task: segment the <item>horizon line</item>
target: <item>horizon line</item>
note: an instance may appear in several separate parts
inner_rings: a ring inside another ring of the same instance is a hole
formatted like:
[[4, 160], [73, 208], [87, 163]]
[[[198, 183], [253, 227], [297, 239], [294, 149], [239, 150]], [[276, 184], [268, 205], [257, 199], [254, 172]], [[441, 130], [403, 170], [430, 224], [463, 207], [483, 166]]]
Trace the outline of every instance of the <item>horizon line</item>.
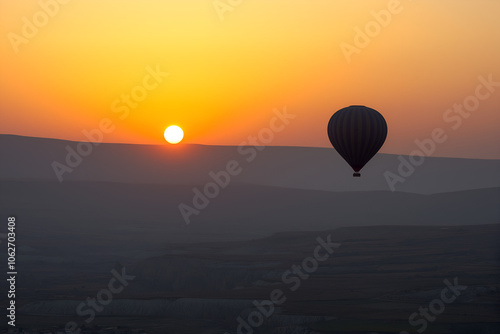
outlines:
[[[102, 144], [121, 145], [150, 146], [179, 147], [185, 145], [195, 146], [218, 147], [237, 147], [241, 145], [209, 144], [191, 143], [167, 144], [169, 143], [161, 144], [141, 144], [137, 143], [115, 142], [101, 142]], [[22, 137], [26, 138], [48, 140], [70, 142], [76, 143], [80, 142], [84, 142], [93, 143], [93, 142], [82, 140], [75, 140], [58, 138], [46, 137], [23, 135], [8, 133], [0, 133], [0, 136]], [[306, 148], [323, 149], [334, 149], [333, 147], [323, 146], [308, 146], [286, 145], [268, 145], [266, 146], [256, 146], [259, 147], [292, 148], [301, 148], [308, 149]], [[496, 161], [500, 160], [500, 158], [471, 158], [463, 157], [441, 156], [424, 156], [430, 158], [452, 159], [473, 160], [487, 160]], [[379, 152], [378, 154], [392, 155], [399, 156], [411, 156], [408, 154]], [[252, 145], [245, 145], [245, 147], [255, 147]]]

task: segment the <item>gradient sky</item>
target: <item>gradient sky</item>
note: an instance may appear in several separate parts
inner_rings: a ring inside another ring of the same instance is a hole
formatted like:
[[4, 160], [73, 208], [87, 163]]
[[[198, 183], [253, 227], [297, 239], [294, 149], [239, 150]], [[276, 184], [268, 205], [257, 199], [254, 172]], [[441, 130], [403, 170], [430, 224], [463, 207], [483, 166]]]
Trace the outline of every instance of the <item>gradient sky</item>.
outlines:
[[[479, 158], [500, 158], [500, 86], [455, 130], [443, 118], [444, 111], [475, 93], [479, 75], [500, 81], [500, 0], [400, 0], [400, 13], [392, 15], [391, 22], [372, 38], [370, 43], [347, 61], [340, 46], [344, 43], [354, 45], [355, 27], [363, 28], [374, 19], [371, 12], [386, 9], [391, 0], [244, 0], [221, 20], [211, 0], [73, 0], [64, 5], [44, 24], [39, 1], [26, 0], [0, 0], [0, 133], [78, 140], [84, 140], [82, 130], [96, 128], [103, 117], [112, 119], [117, 129], [104, 137], [106, 142], [164, 144], [163, 131], [170, 123], [183, 127], [188, 143], [237, 145], [269, 124], [273, 109], [285, 107], [297, 116], [285, 130], [277, 134], [271, 145], [330, 146], [325, 130], [329, 118], [337, 109], [354, 104], [366, 105], [381, 111], [389, 124], [389, 136], [381, 152], [408, 154], [416, 148], [414, 141], [429, 137], [434, 128], [444, 128], [449, 140], [437, 146], [436, 156]], [[154, 69], [157, 65], [170, 75], [122, 120], [111, 109], [113, 102], [142, 82], [148, 65]], [[22, 37], [23, 17], [32, 22], [34, 14], [42, 22], [37, 31], [15, 50], [11, 41], [14, 33]]]

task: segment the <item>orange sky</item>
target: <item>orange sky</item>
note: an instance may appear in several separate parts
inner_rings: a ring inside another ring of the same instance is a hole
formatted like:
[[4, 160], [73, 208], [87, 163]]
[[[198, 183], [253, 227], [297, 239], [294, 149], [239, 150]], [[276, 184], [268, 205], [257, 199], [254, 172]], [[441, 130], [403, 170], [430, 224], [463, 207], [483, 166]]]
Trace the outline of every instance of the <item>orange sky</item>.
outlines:
[[[111, 118], [116, 129], [105, 136], [105, 142], [164, 143], [163, 130], [170, 124], [180, 125], [186, 134], [185, 143], [237, 145], [269, 125], [274, 109], [286, 108], [297, 117], [269, 145], [329, 146], [325, 127], [333, 112], [345, 106], [360, 104], [375, 108], [385, 116], [389, 126], [389, 135], [382, 152], [408, 154], [415, 149], [415, 139], [428, 138], [434, 128], [444, 128], [449, 139], [438, 147], [435, 156], [500, 158], [500, 87], [496, 87], [455, 130], [443, 118], [446, 110], [474, 95], [481, 76], [500, 82], [500, 0], [422, 0], [416, 1], [398, 0], [243, 0], [229, 12], [217, 13], [212, 0], [60, 0], [61, 4], [55, 0], [0, 0], [0, 133], [79, 140], [84, 140], [82, 130], [96, 128], [103, 118]], [[145, 80], [151, 89], [124, 118], [112, 110], [125, 105], [118, 99], [134, 90], [139, 94], [147, 73], [147, 67], [169, 73], [159, 82]], [[389, 22], [373, 33], [367, 46], [355, 43], [356, 28], [377, 27], [372, 12], [393, 11]], [[342, 48], [348, 44], [360, 48], [347, 59]], [[35, 31], [28, 29], [35, 23]]]

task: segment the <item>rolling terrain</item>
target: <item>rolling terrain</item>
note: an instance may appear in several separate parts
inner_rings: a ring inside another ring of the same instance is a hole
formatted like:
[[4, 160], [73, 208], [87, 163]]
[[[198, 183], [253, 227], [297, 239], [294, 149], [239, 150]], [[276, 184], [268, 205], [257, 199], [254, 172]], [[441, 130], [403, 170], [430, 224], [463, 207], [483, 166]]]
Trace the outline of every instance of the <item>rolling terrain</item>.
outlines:
[[[246, 184], [310, 190], [339, 191], [388, 191], [390, 188], [383, 173], [389, 171], [396, 174], [401, 163], [399, 155], [378, 154], [362, 169], [362, 178], [353, 178], [351, 169], [333, 149], [306, 147], [261, 147], [211, 146], [195, 145], [167, 146], [120, 144], [110, 144], [104, 143], [93, 147], [90, 154], [82, 158], [81, 162], [69, 172], [62, 174], [63, 181], [97, 181], [145, 184], [190, 185], [203, 185], [212, 180], [208, 173], [224, 170], [230, 160], [237, 161], [243, 172], [231, 179], [231, 184]], [[500, 160], [482, 160], [427, 157], [422, 165], [415, 167], [415, 171], [401, 183], [395, 185], [396, 191], [427, 194], [496, 187], [500, 187]], [[0, 153], [3, 158], [0, 164], [0, 180], [13, 179], [57, 181], [57, 176], [52, 167], [54, 161], [67, 165], [66, 160], [69, 150], [77, 150], [78, 142], [8, 135], [0, 135]], [[409, 156], [400, 156], [408, 162]]]
[[[259, 328], [260, 333], [307, 333], [311, 331], [325, 333], [398, 333], [403, 330], [416, 330], [408, 322], [408, 317], [440, 296], [446, 280], [465, 286], [453, 303], [448, 304], [435, 322], [429, 322], [429, 331], [433, 333], [467, 333], [472, 326], [474, 333], [492, 333], [499, 328], [498, 318], [500, 295], [500, 249], [497, 241], [500, 234], [500, 224], [455, 227], [435, 226], [392, 226], [346, 227], [327, 231], [289, 232], [278, 233], [266, 238], [233, 242], [212, 242], [195, 244], [173, 243], [162, 246], [157, 255], [138, 260], [126, 266], [136, 279], [104, 309], [92, 324], [107, 327], [117, 323], [135, 325], [130, 328], [144, 328], [151, 333], [213, 333], [236, 332], [238, 316], [244, 319], [255, 309], [254, 301], [261, 302], [270, 299], [272, 290], [281, 289], [286, 299]], [[109, 272], [85, 269], [77, 264], [73, 269], [63, 271], [64, 279], [46, 281], [36, 286], [24, 285], [21, 301], [20, 318], [25, 323], [37, 323], [41, 318], [56, 320], [59, 325], [71, 319], [85, 319], [74, 314], [76, 307], [88, 296], [94, 295], [109, 278]], [[295, 265], [304, 266], [306, 258], [313, 256], [319, 238], [325, 241], [330, 237], [334, 245], [334, 252], [305, 278], [299, 280], [297, 274], [284, 274]], [[46, 265], [47, 273], [54, 269], [53, 275], [57, 277], [57, 270]]]
[[[468, 286], [434, 321], [428, 321], [428, 333], [479, 334], [499, 333], [500, 250], [498, 244], [500, 233], [500, 161], [438, 158], [429, 158], [394, 192], [389, 190], [383, 172], [398, 169], [398, 156], [380, 154], [366, 167], [361, 178], [352, 178], [352, 172], [333, 150], [317, 148], [263, 147], [251, 162], [234, 147], [187, 145], [175, 147], [115, 144], [100, 144], [59, 182], [51, 166], [54, 161], [64, 162], [67, 147], [79, 143], [59, 140], [0, 135], [0, 207], [3, 217], [16, 215], [16, 251], [19, 274], [17, 284], [18, 321], [28, 328], [63, 330], [68, 320], [87, 325], [85, 333], [234, 333], [257, 310], [255, 303], [267, 300], [277, 288], [287, 296], [258, 327], [246, 328], [245, 333], [299, 334], [324, 333], [341, 334], [414, 332], [418, 328], [407, 321], [411, 315], [439, 297], [447, 279]], [[106, 288], [113, 271], [125, 271], [135, 278], [88, 324], [77, 310], [80, 304]], [[285, 273], [314, 255], [319, 239], [326, 240], [330, 234], [336, 247], [333, 253], [300, 281]], [[199, 198], [210, 182], [216, 182], [209, 173], [224, 170], [233, 159], [243, 169], [217, 190], [217, 195]], [[187, 222], [180, 209], [181, 205], [197, 208]], [[8, 289], [5, 280], [0, 288]]]

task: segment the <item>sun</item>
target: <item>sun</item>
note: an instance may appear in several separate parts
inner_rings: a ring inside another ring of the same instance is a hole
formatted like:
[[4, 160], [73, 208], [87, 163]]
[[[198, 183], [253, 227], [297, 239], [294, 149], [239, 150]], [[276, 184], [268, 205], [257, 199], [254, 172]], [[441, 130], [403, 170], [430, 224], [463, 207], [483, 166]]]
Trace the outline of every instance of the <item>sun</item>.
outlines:
[[182, 141], [184, 134], [183, 130], [178, 126], [174, 125], [170, 125], [172, 126], [167, 127], [165, 131], [164, 132], [164, 137], [167, 142], [171, 144], [176, 144]]

